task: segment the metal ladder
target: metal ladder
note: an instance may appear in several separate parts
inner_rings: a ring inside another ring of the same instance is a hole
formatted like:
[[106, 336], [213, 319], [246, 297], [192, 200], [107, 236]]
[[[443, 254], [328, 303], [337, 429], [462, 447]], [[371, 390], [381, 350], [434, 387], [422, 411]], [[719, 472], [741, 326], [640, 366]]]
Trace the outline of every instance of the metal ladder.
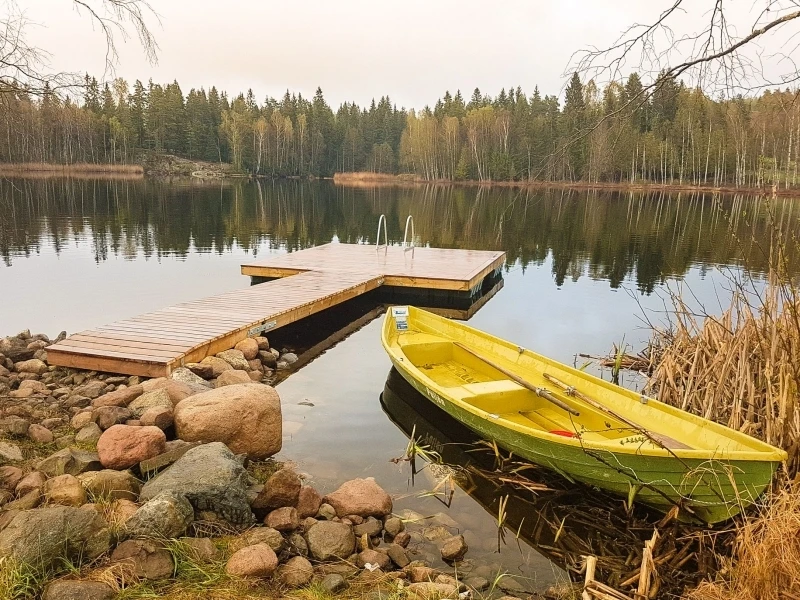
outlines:
[[[412, 258], [414, 257], [415, 241], [415, 228], [413, 218], [410, 214], [406, 221], [403, 241], [402, 246], [404, 252], [411, 251], [412, 253]], [[376, 240], [376, 252], [379, 252], [381, 247], [381, 226], [383, 226], [384, 240], [384, 253], [388, 252], [388, 235], [385, 215], [381, 214], [379, 218]], [[409, 225], [411, 229], [411, 239], [408, 239]]]

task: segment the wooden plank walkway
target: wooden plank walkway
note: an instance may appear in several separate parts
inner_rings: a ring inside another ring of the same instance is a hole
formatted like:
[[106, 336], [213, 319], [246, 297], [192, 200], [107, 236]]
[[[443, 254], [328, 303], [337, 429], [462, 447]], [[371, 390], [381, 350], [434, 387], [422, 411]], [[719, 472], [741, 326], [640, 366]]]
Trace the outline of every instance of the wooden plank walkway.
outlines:
[[280, 279], [210, 297], [183, 303], [78, 333], [48, 348], [48, 362], [52, 365], [151, 377], [166, 376], [175, 368], [230, 348], [246, 337], [275, 329], [356, 297], [385, 284], [451, 290], [469, 290], [480, 284], [484, 277], [503, 264], [505, 253], [417, 248], [414, 257], [395, 246], [376, 252], [374, 246], [328, 244], [241, 266], [244, 274]]

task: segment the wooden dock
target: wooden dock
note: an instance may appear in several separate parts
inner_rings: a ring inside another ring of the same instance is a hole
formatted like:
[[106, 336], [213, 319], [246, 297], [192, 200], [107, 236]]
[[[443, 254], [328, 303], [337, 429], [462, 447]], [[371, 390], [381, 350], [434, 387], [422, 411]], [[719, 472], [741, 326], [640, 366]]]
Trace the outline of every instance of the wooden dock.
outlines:
[[401, 248], [333, 243], [242, 265], [242, 274], [257, 278], [278, 279], [218, 295], [183, 303], [78, 333], [48, 348], [48, 361], [51, 365], [151, 377], [167, 376], [175, 368], [230, 348], [246, 337], [268, 332], [366, 293], [384, 285], [469, 293], [479, 287], [486, 276], [492, 274], [504, 264], [505, 252], [417, 248], [412, 251]]

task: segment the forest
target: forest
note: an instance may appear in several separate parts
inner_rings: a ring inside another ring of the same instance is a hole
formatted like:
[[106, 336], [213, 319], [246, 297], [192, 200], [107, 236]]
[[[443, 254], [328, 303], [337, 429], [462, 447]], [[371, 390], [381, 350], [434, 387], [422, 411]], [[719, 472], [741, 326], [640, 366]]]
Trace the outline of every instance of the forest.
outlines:
[[214, 87], [184, 92], [177, 81], [164, 85], [137, 81], [131, 86], [121, 78], [102, 85], [87, 74], [80, 98], [62, 96], [45, 89], [43, 94], [5, 93], [0, 126], [0, 163], [52, 163], [141, 164], [154, 155], [173, 154], [187, 159], [231, 163], [238, 172], [267, 177], [324, 177], [339, 172], [407, 173], [424, 180], [613, 182], [618, 183], [655, 182], [664, 184], [745, 187], [791, 187], [797, 185], [800, 144], [800, 110], [796, 90], [766, 90], [757, 97], [711, 98], [702, 91], [666, 77], [644, 95], [642, 79], [634, 72], [622, 83], [612, 83], [601, 89], [592, 81], [584, 82], [574, 73], [562, 97], [541, 94], [537, 87], [529, 96], [519, 87], [504, 88], [494, 97], [475, 89], [468, 98], [447, 92], [431, 106], [418, 110], [399, 109], [387, 95], [365, 107], [345, 102], [334, 111], [319, 88], [311, 99], [287, 91], [281, 99], [269, 97], [259, 104], [252, 91], [232, 97]]

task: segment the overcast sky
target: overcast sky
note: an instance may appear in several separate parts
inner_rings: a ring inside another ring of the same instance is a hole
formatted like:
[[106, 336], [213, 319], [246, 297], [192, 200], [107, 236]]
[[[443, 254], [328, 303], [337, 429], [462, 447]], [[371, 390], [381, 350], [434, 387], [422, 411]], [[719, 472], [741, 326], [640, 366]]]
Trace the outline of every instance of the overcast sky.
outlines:
[[[136, 79], [166, 82], [177, 79], [186, 93], [192, 87], [216, 85], [232, 94], [252, 88], [260, 102], [268, 94], [279, 98], [287, 88], [310, 97], [319, 85], [332, 105], [349, 100], [364, 104], [387, 93], [398, 106], [419, 107], [432, 103], [447, 90], [461, 89], [466, 97], [476, 87], [495, 96], [500, 88], [519, 85], [529, 94], [537, 83], [543, 93], [560, 93], [564, 85], [563, 73], [574, 50], [591, 45], [601, 46], [611, 44], [628, 24], [652, 20], [671, 1], [659, 0], [407, 0], [400, 2], [357, 0], [149, 0], [160, 17], [149, 20], [159, 46], [157, 65], [149, 65], [136, 39], [119, 43], [120, 60], [115, 73], [131, 81]], [[103, 35], [85, 14], [75, 10], [71, 0], [17, 0], [35, 25], [28, 30], [28, 40], [50, 52], [52, 69], [103, 74], [105, 50]], [[754, 0], [741, 0], [738, 4], [749, 10]], [[709, 7], [709, 0], [693, 0], [696, 6]], [[681, 17], [690, 23], [703, 13]]]

